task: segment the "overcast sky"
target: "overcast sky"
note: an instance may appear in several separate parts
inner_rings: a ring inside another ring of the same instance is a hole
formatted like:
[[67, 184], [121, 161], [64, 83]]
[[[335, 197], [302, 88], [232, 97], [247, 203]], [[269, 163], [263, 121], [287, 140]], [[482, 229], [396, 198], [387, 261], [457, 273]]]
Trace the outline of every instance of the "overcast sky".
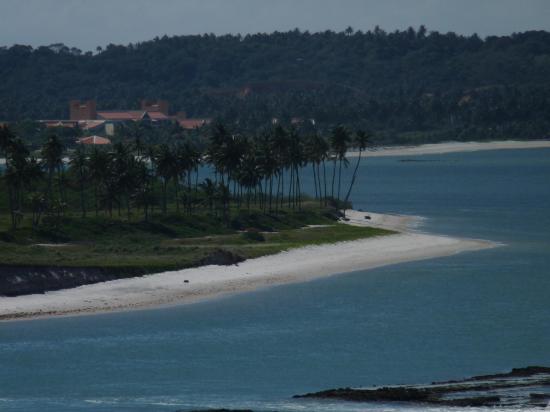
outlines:
[[47, 45], [60, 42], [86, 50], [91, 50], [110, 43], [123, 44], [151, 39], [157, 36], [207, 33], [247, 33], [281, 31], [296, 28], [312, 31], [330, 29], [340, 31], [351, 25], [354, 29], [367, 30], [377, 25], [388, 31], [424, 24], [429, 30], [450, 31], [466, 34], [477, 33], [482, 36], [508, 34], [519, 31], [532, 30], [550, 30], [550, 0], [0, 0], [0, 45], [9, 46], [13, 44]]

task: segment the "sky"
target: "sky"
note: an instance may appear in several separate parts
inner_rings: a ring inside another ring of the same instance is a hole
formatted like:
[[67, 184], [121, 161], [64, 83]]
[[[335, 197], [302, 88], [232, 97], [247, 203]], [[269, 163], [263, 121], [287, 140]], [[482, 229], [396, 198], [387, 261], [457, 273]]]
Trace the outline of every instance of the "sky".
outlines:
[[148, 40], [157, 36], [211, 33], [217, 34], [270, 32], [298, 29], [313, 31], [333, 30], [340, 31], [350, 26], [355, 29], [366, 31], [378, 25], [388, 31], [424, 25], [429, 29], [445, 32], [452, 31], [462, 34], [500, 35], [529, 30], [550, 30], [550, 0], [0, 0], [0, 46], [10, 46], [14, 44], [25, 44], [35, 46], [61, 43], [87, 51], [110, 43], [125, 44]]

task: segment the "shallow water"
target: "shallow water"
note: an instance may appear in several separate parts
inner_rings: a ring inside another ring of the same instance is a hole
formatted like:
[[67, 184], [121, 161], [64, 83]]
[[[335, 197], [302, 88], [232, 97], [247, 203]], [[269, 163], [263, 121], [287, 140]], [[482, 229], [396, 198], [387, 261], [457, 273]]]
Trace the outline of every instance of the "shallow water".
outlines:
[[293, 394], [333, 387], [428, 382], [501, 371], [533, 364], [550, 366], [550, 149], [464, 153], [406, 158], [369, 159], [361, 169], [361, 176], [353, 196], [355, 207], [373, 211], [412, 214], [426, 217], [421, 230], [494, 240], [505, 243], [505, 247], [336, 276], [302, 284], [287, 285], [188, 306], [115, 314], [5, 323], [0, 324], [0, 411], [173, 411], [197, 407], [235, 407], [262, 410], [308, 411], [425, 410], [397, 405], [369, 405], [291, 400]]

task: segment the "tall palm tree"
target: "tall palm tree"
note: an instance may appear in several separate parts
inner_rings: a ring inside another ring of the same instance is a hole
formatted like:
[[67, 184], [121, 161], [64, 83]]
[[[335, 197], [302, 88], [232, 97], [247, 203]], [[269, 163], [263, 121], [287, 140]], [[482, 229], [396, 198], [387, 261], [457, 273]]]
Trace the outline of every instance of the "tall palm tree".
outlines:
[[88, 180], [88, 160], [85, 151], [80, 146], [72, 155], [69, 162], [69, 172], [75, 176], [76, 182], [78, 186], [80, 194], [80, 199], [81, 215], [84, 219], [86, 215], [85, 185]]
[[118, 189], [117, 191], [119, 195], [118, 208], [118, 215], [121, 215], [122, 196], [126, 201], [127, 212], [129, 217], [131, 209], [131, 196], [133, 188], [133, 183], [134, 173], [133, 167], [135, 164], [135, 157], [132, 153], [130, 146], [124, 144], [124, 143], [119, 142], [114, 145], [111, 159], [112, 161], [114, 183]]
[[333, 166], [332, 189], [331, 195], [334, 199], [334, 188], [336, 168], [336, 164], [338, 160], [338, 175], [337, 198], [340, 201], [341, 175], [342, 167], [343, 163], [347, 168], [348, 162], [345, 156], [351, 137], [349, 132], [344, 126], [337, 126], [333, 131], [331, 135], [331, 145], [333, 152]]
[[[5, 174], [4, 178], [6, 182], [6, 189], [8, 193], [9, 204], [10, 210], [10, 214], [12, 217], [12, 227], [14, 222], [14, 211], [12, 198], [13, 194], [12, 191], [12, 187], [8, 178], [8, 172], [10, 169], [10, 158], [11, 152], [14, 147], [15, 136], [12, 131], [7, 125], [0, 126], [0, 150], [2, 151], [1, 155], [5, 158]], [[2, 176], [0, 173], [0, 177]]]
[[218, 176], [223, 176], [224, 170], [223, 157], [222, 159], [224, 146], [231, 137], [231, 135], [225, 126], [220, 122], [216, 122], [213, 126], [210, 134], [208, 147], [206, 153], [206, 157], [209, 163], [214, 167], [215, 177], [215, 183], [217, 183]]
[[7, 164], [5, 176], [7, 186], [12, 228], [15, 230], [23, 217], [23, 190], [25, 186], [29, 186], [36, 177], [35, 172], [36, 160], [28, 160], [29, 152], [20, 138], [14, 138], [10, 143], [7, 153]]
[[355, 135], [354, 144], [359, 150], [359, 153], [350, 184], [344, 200], [344, 218], [345, 216], [345, 209], [354, 185], [355, 184], [358, 170], [361, 160], [363, 151], [366, 149], [371, 137], [370, 133], [362, 130], [358, 130]]
[[99, 200], [103, 187], [105, 187], [109, 172], [110, 166], [110, 154], [103, 150], [94, 147], [90, 155], [88, 164], [91, 182], [93, 182], [95, 215], [98, 216], [99, 204]]
[[8, 160], [8, 153], [10, 149], [13, 145], [15, 139], [15, 135], [9, 126], [5, 125], [0, 127], [0, 146], [1, 154], [4, 158], [7, 164]]
[[257, 153], [257, 158], [262, 175], [265, 177], [265, 189], [264, 210], [268, 207], [270, 212], [272, 209], [273, 187], [273, 179], [277, 169], [277, 160], [274, 154], [272, 134], [268, 133], [264, 133], [258, 138]]
[[291, 129], [289, 133], [289, 147], [288, 158], [291, 174], [291, 178], [289, 194], [289, 204], [291, 204], [293, 208], [297, 206], [301, 208], [301, 193], [300, 170], [303, 165], [304, 167], [305, 157], [303, 143], [299, 135], [295, 129]]
[[159, 177], [161, 177], [163, 186], [163, 213], [167, 214], [167, 188], [168, 184], [171, 179], [177, 179], [178, 175], [178, 160], [172, 148], [165, 144], [164, 144], [159, 147], [155, 160], [156, 166], [156, 171]]
[[212, 213], [214, 209], [214, 205], [216, 192], [216, 187], [212, 180], [210, 178], [206, 178], [203, 183], [201, 183], [200, 187], [204, 192], [208, 205], [208, 206], [210, 213]]
[[280, 201], [281, 208], [283, 207], [284, 195], [284, 185], [285, 187], [284, 177], [285, 169], [290, 161], [288, 160], [289, 154], [289, 139], [287, 131], [281, 126], [277, 124], [272, 133], [272, 145], [275, 159], [277, 164], [276, 168], [277, 182], [277, 187], [275, 209], [277, 213]]
[[43, 172], [39, 161], [33, 157], [30, 157], [26, 163], [24, 178], [24, 184], [27, 189], [31, 190], [30, 198], [32, 210], [32, 225], [33, 229], [36, 229], [40, 223], [41, 218], [43, 213], [46, 209], [46, 203], [44, 195], [36, 190], [37, 185], [43, 177]]
[[149, 221], [149, 213], [150, 207], [154, 202], [151, 180], [152, 180], [152, 175], [151, 170], [146, 160], [139, 158], [135, 158], [134, 174], [134, 181], [133, 195], [137, 206], [143, 206], [144, 220]]
[[[56, 134], [52, 134], [47, 139], [41, 150], [42, 162], [47, 172], [47, 195], [46, 200], [49, 205], [53, 200], [52, 194], [54, 173], [57, 171], [59, 177], [61, 177], [62, 170], [62, 156], [64, 149], [63, 145]], [[61, 187], [61, 182], [58, 183]]]
[[[326, 178], [326, 172], [325, 161], [329, 155], [330, 146], [324, 138], [315, 132], [306, 139], [306, 146], [305, 146], [307, 161], [311, 163], [313, 171], [316, 196], [319, 198], [321, 205], [323, 202], [323, 198], [326, 198], [327, 193]], [[323, 164], [323, 180], [321, 177], [320, 165]], [[324, 184], [324, 195], [323, 193], [322, 179]]]
[[247, 189], [247, 208], [250, 212], [250, 204], [252, 191], [258, 184], [260, 180], [260, 171], [256, 157], [254, 146], [250, 143], [249, 143], [239, 168], [238, 169], [238, 176], [239, 184]]

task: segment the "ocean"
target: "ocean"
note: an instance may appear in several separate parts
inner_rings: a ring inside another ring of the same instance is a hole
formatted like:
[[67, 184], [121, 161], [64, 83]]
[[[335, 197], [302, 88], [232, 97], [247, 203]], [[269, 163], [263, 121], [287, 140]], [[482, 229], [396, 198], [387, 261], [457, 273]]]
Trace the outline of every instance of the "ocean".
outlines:
[[[357, 186], [352, 195], [354, 207], [375, 212], [418, 215], [424, 218], [417, 230], [464, 237], [481, 238], [503, 243], [499, 248], [345, 274], [300, 284], [285, 285], [200, 303], [167, 308], [120, 313], [0, 323], [0, 411], [172, 411], [219, 407], [252, 409], [258, 411], [380, 411], [447, 410], [442, 407], [427, 408], [393, 404], [363, 404], [293, 400], [291, 395], [337, 387], [429, 382], [503, 371], [529, 365], [550, 365], [550, 149], [490, 151], [407, 157], [383, 157], [367, 159], [361, 167]], [[311, 175], [305, 175], [304, 182], [311, 187]], [[345, 176], [351, 174], [354, 158]]]

